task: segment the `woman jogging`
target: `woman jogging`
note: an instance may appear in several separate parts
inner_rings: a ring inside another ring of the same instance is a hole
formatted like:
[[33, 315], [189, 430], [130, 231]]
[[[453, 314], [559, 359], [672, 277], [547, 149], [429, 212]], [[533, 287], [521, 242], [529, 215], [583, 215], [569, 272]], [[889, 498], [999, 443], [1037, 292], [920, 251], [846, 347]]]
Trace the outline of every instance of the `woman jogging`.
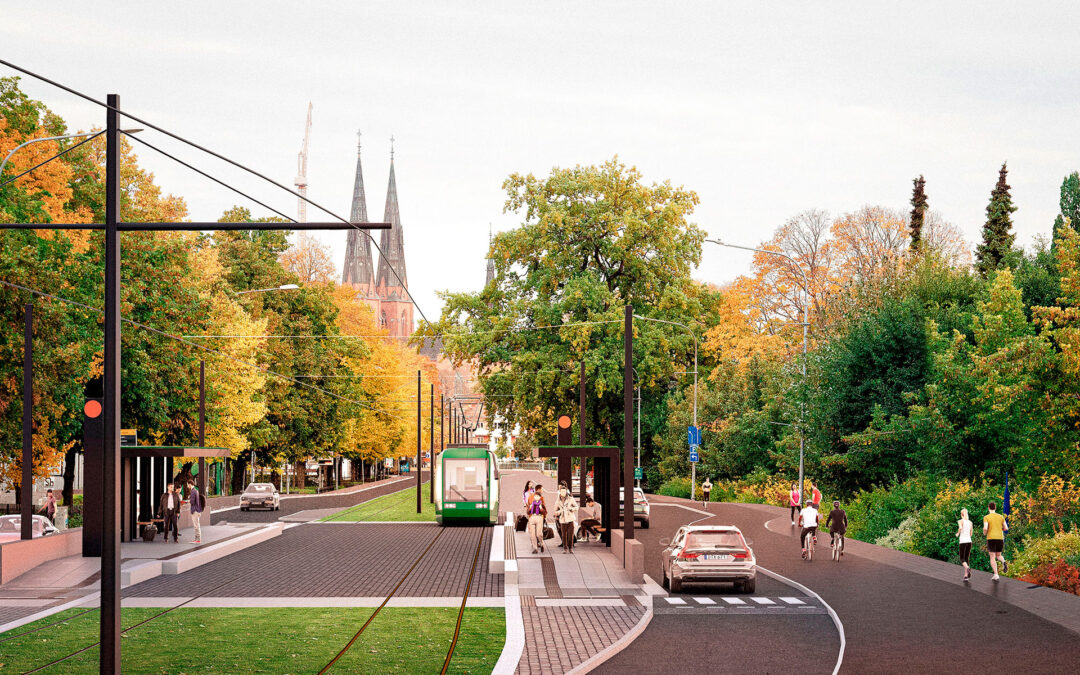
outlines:
[[973, 524], [969, 519], [969, 515], [967, 509], [962, 509], [960, 513], [960, 518], [956, 535], [959, 541], [959, 553], [960, 561], [964, 569], [963, 581], [968, 581], [970, 578], [969, 558], [972, 545], [972, 536]]

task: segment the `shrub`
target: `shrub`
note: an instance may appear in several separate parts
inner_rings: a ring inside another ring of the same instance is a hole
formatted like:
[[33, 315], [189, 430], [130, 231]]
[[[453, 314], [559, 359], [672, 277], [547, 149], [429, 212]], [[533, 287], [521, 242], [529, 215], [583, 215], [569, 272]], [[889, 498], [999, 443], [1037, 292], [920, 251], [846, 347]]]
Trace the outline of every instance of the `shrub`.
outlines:
[[849, 522], [849, 536], [865, 541], [875, 541], [887, 535], [896, 528], [910, 515], [915, 513], [934, 498], [940, 485], [939, 481], [923, 474], [893, 486], [876, 488], [870, 491], [860, 491], [846, 506]]
[[1017, 576], [1033, 573], [1036, 568], [1052, 564], [1062, 560], [1069, 564], [1076, 566], [1080, 563], [1080, 529], [1074, 526], [1069, 532], [1060, 532], [1052, 537], [1035, 538], [1031, 537], [1026, 538], [1023, 549], [1015, 558], [1011, 564]]
[[874, 542], [876, 545], [891, 548], [896, 550], [907, 551], [916, 522], [916, 517], [913, 515], [904, 519], [899, 525], [884, 536], [878, 539]]
[[675, 477], [668, 480], [661, 484], [656, 494], [674, 497], [689, 498], [690, 494], [690, 478]]
[[1080, 525], [1080, 486], [1067, 482], [1059, 476], [1043, 475], [1040, 484], [1032, 496], [1013, 500], [1017, 506], [1022, 506], [1033, 527], [1040, 533], [1051, 534], [1068, 530], [1070, 525], [1075, 526]]
[[1070, 564], [1064, 560], [1060, 560], [1054, 563], [1045, 563], [1038, 566], [1029, 573], [1021, 577], [1023, 581], [1053, 588], [1080, 596], [1080, 568]]
[[83, 526], [83, 494], [73, 495], [72, 504], [69, 513], [67, 526], [70, 528], [75, 528]]

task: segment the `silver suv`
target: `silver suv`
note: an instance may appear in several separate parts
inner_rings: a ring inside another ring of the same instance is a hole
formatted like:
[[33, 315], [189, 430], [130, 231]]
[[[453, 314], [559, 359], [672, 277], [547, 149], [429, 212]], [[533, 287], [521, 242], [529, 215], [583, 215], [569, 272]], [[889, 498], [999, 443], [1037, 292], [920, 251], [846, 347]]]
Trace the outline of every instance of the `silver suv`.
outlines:
[[679, 528], [671, 540], [660, 540], [661, 545], [667, 546], [662, 553], [663, 571], [663, 586], [674, 592], [681, 592], [684, 583], [704, 583], [733, 582], [737, 590], [746, 593], [754, 593], [756, 586], [756, 557], [740, 530], [734, 526], [689, 525]]
[[[634, 521], [640, 523], [642, 529], [648, 529], [650, 522], [650, 506], [642, 489], [634, 487], [633, 492], [634, 505], [633, 507]], [[625, 515], [624, 492], [622, 487], [619, 491], [619, 513], [620, 519]]]

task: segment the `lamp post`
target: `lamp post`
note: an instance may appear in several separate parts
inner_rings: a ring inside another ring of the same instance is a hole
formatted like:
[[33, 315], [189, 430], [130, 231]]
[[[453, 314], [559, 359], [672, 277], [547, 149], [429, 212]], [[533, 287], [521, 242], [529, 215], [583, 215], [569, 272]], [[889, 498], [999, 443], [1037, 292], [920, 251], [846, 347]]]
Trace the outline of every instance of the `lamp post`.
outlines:
[[[2, 175], [4, 166], [15, 153], [22, 148], [35, 143], [50, 141], [54, 141], [86, 137], [88, 141], [95, 137], [102, 135], [106, 132], [103, 130], [95, 132], [86, 132], [74, 134], [46, 137], [30, 139], [18, 145], [10, 151], [0, 163], [0, 175]], [[131, 129], [127, 130], [120, 130], [120, 133], [133, 134], [142, 131], [142, 129]], [[57, 158], [72, 148], [70, 148], [59, 154], [36, 166], [40, 166]]]
[[[779, 256], [791, 261], [803, 279], [804, 296], [802, 329], [803, 327], [803, 357], [801, 365], [801, 370], [804, 386], [806, 382], [806, 366], [808, 343], [808, 327], [809, 283], [801, 264], [792, 257], [782, 252], [725, 243], [718, 239], [706, 239], [707, 242], [726, 247]], [[800, 404], [800, 422], [799, 426], [800, 438], [799, 465], [799, 483], [800, 505], [805, 504], [804, 473], [805, 430], [803, 425], [805, 414], [805, 393], [804, 399]]]
[[235, 292], [234, 295], [240, 295], [252, 293], [267, 292], [283, 290], [295, 290], [301, 288], [296, 284], [284, 284], [277, 287], [258, 289], [254, 289]]
[[[634, 314], [634, 318], [647, 321], [677, 326], [686, 329], [694, 339], [694, 382], [693, 389], [694, 393], [693, 414], [693, 426], [697, 428], [698, 420], [698, 342], [697, 335], [691, 327], [683, 323], [647, 317]], [[696, 476], [696, 465], [692, 464], [692, 476], [691, 497], [693, 500]], [[640, 409], [639, 411], [639, 447], [640, 445]], [[640, 388], [639, 390], [639, 402], [640, 400]]]

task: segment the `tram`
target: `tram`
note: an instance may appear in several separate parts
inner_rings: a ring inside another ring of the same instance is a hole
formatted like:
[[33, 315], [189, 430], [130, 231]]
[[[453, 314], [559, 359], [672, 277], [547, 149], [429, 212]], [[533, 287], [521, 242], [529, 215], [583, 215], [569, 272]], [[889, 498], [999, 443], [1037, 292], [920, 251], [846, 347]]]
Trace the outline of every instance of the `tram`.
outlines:
[[454, 444], [446, 447], [438, 456], [435, 472], [436, 489], [436, 522], [441, 525], [493, 525], [497, 523], [499, 511], [499, 475], [495, 456], [486, 445], [474, 444]]

